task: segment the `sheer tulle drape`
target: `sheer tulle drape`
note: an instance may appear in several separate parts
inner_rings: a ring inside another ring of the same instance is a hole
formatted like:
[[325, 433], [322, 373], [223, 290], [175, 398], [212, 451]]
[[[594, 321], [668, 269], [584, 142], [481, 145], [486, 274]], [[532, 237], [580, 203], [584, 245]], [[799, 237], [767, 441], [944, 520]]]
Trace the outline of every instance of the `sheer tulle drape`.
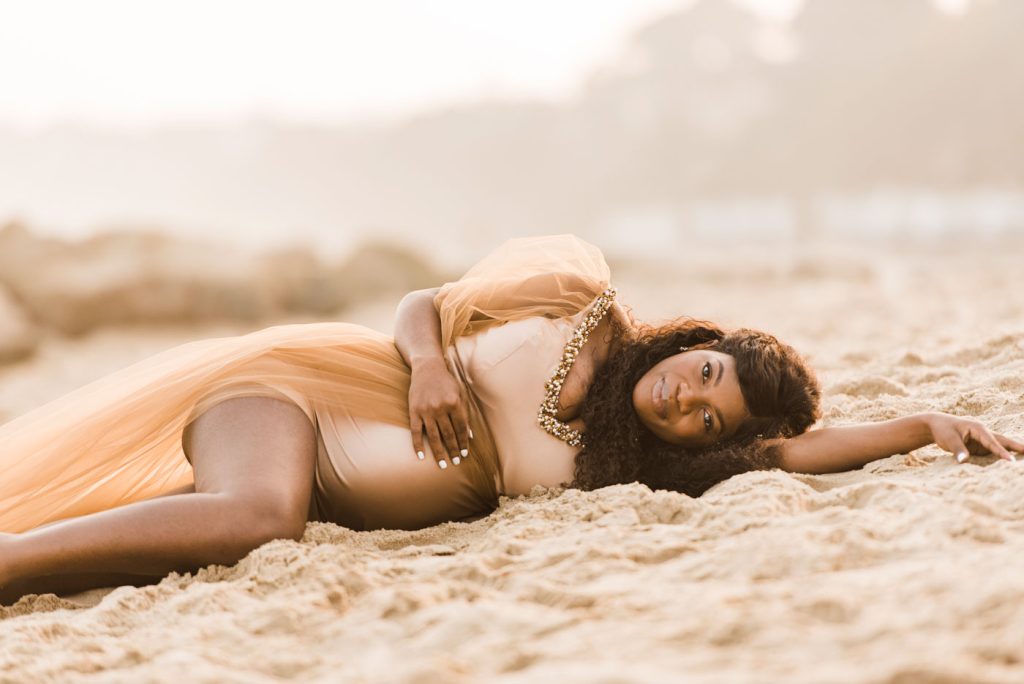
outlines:
[[[346, 322], [274, 326], [248, 335], [198, 341], [171, 349], [99, 380], [0, 426], [0, 531], [22, 531], [62, 518], [93, 512], [155, 496], [192, 482], [192, 471], [181, 448], [181, 432], [190, 421], [217, 402], [240, 396], [274, 396], [295, 402], [314, 423], [317, 406], [342, 407], [351, 414], [407, 426], [409, 371], [389, 336]], [[509, 241], [472, 268], [461, 280], [445, 285], [434, 300], [441, 318], [445, 348], [458, 336], [474, 333], [492, 324], [534, 316], [558, 317], [577, 313], [608, 285], [608, 269], [598, 249], [570, 235]], [[492, 444], [489, 457], [477, 459], [481, 481], [490, 479], [496, 463]]]
[[583, 309], [608, 286], [610, 276], [608, 267], [600, 250], [572, 235], [511, 239], [475, 265], [460, 279], [442, 287], [435, 299], [435, 304], [441, 315], [442, 343], [445, 348], [458, 336], [476, 333], [492, 325], [537, 316], [555, 318], [574, 315]]

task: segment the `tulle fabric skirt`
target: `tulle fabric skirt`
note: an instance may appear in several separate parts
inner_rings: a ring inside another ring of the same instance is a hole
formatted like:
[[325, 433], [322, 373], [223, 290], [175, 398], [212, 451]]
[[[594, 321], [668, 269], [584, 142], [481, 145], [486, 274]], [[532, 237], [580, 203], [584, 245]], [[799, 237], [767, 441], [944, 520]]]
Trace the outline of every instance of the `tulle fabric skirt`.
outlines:
[[[351, 415], [408, 427], [409, 371], [389, 336], [351, 323], [314, 323], [277, 326], [242, 336], [202, 340], [178, 346], [101, 379], [0, 426], [0, 532], [20, 532], [63, 518], [99, 511], [159, 495], [193, 482], [192, 469], [182, 449], [182, 432], [189, 423], [216, 403], [235, 397], [270, 396], [291, 401], [301, 408], [315, 426], [317, 411], [343, 410]], [[477, 460], [467, 463], [482, 491], [493, 493], [496, 464], [493, 445], [488, 450], [479, 439]], [[487, 436], [487, 428], [475, 421], [476, 429]]]

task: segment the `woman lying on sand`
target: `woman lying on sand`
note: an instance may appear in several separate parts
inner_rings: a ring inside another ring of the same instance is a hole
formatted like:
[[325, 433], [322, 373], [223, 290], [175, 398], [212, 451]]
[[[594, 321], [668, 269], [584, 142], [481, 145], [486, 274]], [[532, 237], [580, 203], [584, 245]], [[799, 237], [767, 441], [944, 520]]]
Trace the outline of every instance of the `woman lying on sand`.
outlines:
[[30, 412], [0, 428], [0, 573], [6, 601], [27, 593], [153, 582], [170, 572], [234, 562], [273, 538], [300, 539], [308, 520], [334, 522], [357, 530], [423, 527], [484, 516], [496, 507], [499, 495], [526, 495], [535, 485], [592, 488], [635, 481], [698, 496], [712, 485], [746, 470], [776, 468], [813, 474], [857, 468], [872, 460], [936, 443], [964, 461], [971, 452], [1012, 460], [1024, 443], [990, 431], [978, 421], [932, 412], [884, 422], [809, 430], [818, 417], [819, 389], [815, 376], [794, 350], [766, 333], [745, 329], [725, 331], [710, 323], [683, 318], [656, 328], [638, 323], [618, 304], [600, 251], [569, 235], [509, 241], [462, 277], [438, 289], [410, 293], [399, 306], [394, 339], [357, 325], [332, 323], [277, 326], [248, 335], [190, 343], [157, 355]]

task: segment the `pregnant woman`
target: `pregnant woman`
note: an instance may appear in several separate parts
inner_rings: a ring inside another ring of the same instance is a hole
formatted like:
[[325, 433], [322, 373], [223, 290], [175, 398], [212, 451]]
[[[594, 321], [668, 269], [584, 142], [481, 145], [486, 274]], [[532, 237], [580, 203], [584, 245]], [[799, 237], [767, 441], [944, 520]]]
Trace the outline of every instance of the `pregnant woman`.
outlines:
[[1024, 444], [990, 431], [977, 421], [941, 414], [919, 414], [885, 422], [807, 431], [818, 416], [819, 389], [813, 374], [794, 350], [765, 333], [681, 319], [657, 328], [639, 324], [617, 301], [600, 251], [570, 235], [509, 241], [455, 282], [408, 295], [399, 307], [394, 338], [348, 323], [281, 325], [243, 336], [195, 342], [172, 349], [77, 390], [0, 427], [0, 594], [6, 602], [26, 593], [152, 582], [168, 573], [235, 561], [268, 540], [301, 538], [307, 520], [329, 521], [355, 529], [416, 528], [487, 515], [502, 495], [526, 494], [535, 485], [594, 488], [633, 480], [694, 495], [739, 472], [766, 467], [813, 473], [856, 468], [871, 460], [937, 443], [963, 461], [970, 452], [1013, 460]]

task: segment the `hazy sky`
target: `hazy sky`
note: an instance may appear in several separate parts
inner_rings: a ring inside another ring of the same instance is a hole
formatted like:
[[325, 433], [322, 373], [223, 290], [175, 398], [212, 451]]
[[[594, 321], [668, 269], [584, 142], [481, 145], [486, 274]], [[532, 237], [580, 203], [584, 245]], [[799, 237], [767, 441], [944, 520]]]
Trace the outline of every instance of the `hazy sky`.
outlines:
[[[296, 120], [325, 121], [402, 113], [425, 106], [486, 95], [568, 96], [592, 66], [613, 58], [631, 31], [686, 0], [291, 0], [0, 0], [0, 122], [30, 127], [71, 120], [121, 126], [187, 119], [228, 119], [254, 115]], [[798, 7], [800, 0], [742, 0], [768, 16], [785, 19]]]

